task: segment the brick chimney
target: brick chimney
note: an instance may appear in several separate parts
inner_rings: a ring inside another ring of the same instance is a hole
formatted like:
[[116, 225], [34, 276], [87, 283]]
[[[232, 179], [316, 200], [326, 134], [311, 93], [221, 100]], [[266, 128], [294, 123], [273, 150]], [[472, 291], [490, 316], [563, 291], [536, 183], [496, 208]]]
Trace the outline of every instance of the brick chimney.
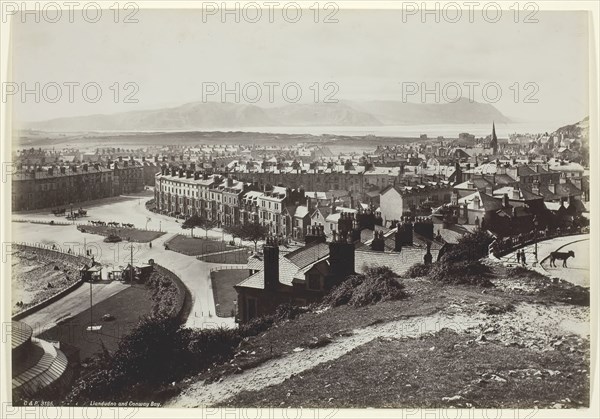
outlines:
[[353, 227], [353, 220], [352, 214], [341, 212], [338, 221], [338, 231], [336, 231], [342, 235], [344, 235], [348, 234], [352, 231]]
[[415, 233], [420, 235], [429, 240], [433, 240], [434, 234], [434, 228], [432, 220], [428, 218], [420, 217], [416, 219], [413, 228]]
[[326, 287], [330, 288], [338, 284], [344, 280], [350, 275], [355, 274], [355, 248], [354, 243], [348, 243], [348, 234], [338, 234], [333, 231], [333, 238], [329, 246], [329, 261], [330, 267], [329, 274], [326, 279]]
[[413, 246], [413, 224], [408, 219], [404, 219], [397, 223], [397, 230], [395, 234], [395, 251], [399, 251], [403, 248], [401, 247], [407, 245]]
[[263, 247], [264, 273], [264, 289], [267, 291], [276, 291], [279, 284], [279, 245], [277, 239], [272, 237], [268, 237], [264, 246]]
[[510, 204], [508, 194], [505, 193], [503, 196], [503, 207], [506, 208], [510, 207]]
[[308, 245], [320, 243], [326, 243], [326, 237], [324, 231], [324, 226], [320, 225], [310, 225], [306, 227], [305, 244]]
[[379, 251], [383, 252], [385, 248], [385, 240], [382, 232], [375, 231], [373, 239], [371, 243], [371, 249], [375, 251]]

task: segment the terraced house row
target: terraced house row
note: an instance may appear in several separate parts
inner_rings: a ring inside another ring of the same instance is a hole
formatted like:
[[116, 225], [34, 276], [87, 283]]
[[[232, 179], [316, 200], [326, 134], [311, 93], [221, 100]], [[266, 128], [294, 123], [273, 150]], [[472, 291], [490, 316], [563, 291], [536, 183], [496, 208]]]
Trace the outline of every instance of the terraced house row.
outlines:
[[156, 166], [150, 162], [122, 159], [95, 164], [47, 165], [18, 166], [16, 172], [11, 175], [12, 191], [12, 211], [39, 209], [82, 203], [86, 201], [142, 191], [145, 185], [149, 184], [147, 173], [156, 171]]
[[305, 200], [304, 191], [276, 186], [265, 186], [260, 190], [257, 182], [253, 183], [241, 181], [227, 175], [199, 173], [192, 167], [188, 169], [171, 167], [162, 167], [161, 172], [156, 174], [155, 183], [155, 197], [156, 209], [161, 213], [176, 217], [185, 218], [194, 215], [213, 221], [223, 226], [257, 222], [268, 227], [271, 234], [286, 236], [292, 232], [292, 215], [288, 210], [287, 204], [292, 203], [297, 205]]

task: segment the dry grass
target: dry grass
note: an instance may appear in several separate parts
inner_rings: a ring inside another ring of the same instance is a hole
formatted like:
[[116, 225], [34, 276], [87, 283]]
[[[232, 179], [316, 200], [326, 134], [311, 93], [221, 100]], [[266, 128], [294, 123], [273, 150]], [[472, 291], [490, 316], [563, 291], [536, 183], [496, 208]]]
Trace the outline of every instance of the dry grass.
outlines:
[[[377, 304], [358, 307], [344, 305], [324, 310], [312, 310], [288, 321], [278, 322], [256, 336], [246, 338], [242, 341], [235, 362], [215, 367], [202, 377], [210, 381], [232, 373], [259, 365], [270, 359], [283, 356], [291, 352], [294, 348], [303, 346], [322, 336], [338, 336], [366, 326], [393, 321], [399, 319], [430, 315], [443, 310], [453, 311], [456, 306], [477, 311], [481, 310], [491, 315], [509, 312], [519, 303], [533, 303], [554, 304], [577, 295], [578, 291], [573, 291], [573, 285], [561, 283], [554, 285], [547, 279], [531, 279], [527, 278], [515, 279], [507, 269], [501, 266], [492, 266], [490, 270], [490, 280], [496, 284], [510, 280], [517, 280], [522, 282], [535, 281], [531, 291], [504, 287], [484, 288], [467, 285], [444, 285], [423, 279], [403, 279], [406, 298], [401, 300], [381, 302]], [[589, 291], [587, 297], [589, 301]]]
[[380, 339], [361, 346], [338, 359], [292, 377], [279, 385], [268, 387], [258, 391], [241, 393], [224, 403], [225, 406], [250, 407], [322, 407], [326, 408], [395, 407], [447, 408], [451, 407], [521, 408], [546, 407], [581, 407], [589, 405], [589, 358], [578, 353], [558, 350], [541, 353], [527, 349], [519, 349], [491, 343], [483, 344], [465, 343], [472, 337], [444, 329], [436, 334], [414, 339]]
[[152, 241], [165, 234], [164, 232], [150, 231], [133, 228], [103, 226], [85, 225], [76, 227], [82, 232], [100, 235], [108, 237], [110, 235], [114, 235], [119, 237], [123, 240], [126, 240], [130, 242], [146, 243]]

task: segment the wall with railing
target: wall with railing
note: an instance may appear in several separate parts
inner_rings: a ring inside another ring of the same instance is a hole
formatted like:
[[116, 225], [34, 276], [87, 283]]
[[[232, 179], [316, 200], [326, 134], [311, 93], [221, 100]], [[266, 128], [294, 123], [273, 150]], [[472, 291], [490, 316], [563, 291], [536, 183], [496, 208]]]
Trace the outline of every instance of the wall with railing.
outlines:
[[511, 253], [520, 248], [529, 245], [545, 240], [555, 238], [589, 233], [589, 227], [571, 227], [562, 229], [558, 228], [553, 230], [534, 230], [532, 232], [499, 238], [494, 239], [488, 248], [489, 254], [497, 257], [501, 257]]
[[[78, 255], [61, 252], [53, 249], [47, 245], [32, 243], [13, 243], [11, 249], [34, 252], [56, 260], [61, 260], [67, 263], [73, 264], [79, 267], [85, 264], [91, 265], [91, 259], [79, 254]], [[80, 277], [78, 280], [69, 286], [50, 297], [13, 315], [12, 320], [19, 320], [44, 308], [62, 298], [82, 285], [84, 281]]]

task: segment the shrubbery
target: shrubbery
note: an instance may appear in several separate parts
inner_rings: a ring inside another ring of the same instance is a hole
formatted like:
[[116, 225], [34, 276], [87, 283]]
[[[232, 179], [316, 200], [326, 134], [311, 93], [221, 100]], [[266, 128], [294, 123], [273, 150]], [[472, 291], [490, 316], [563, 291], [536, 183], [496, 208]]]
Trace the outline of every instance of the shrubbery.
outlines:
[[409, 278], [427, 277], [430, 272], [433, 265], [429, 264], [430, 265], [427, 265], [423, 263], [418, 263], [413, 265], [408, 269], [404, 275]]
[[488, 248], [493, 239], [488, 233], [482, 230], [478, 230], [472, 233], [465, 234], [456, 245], [452, 246], [449, 250], [440, 257], [440, 260], [429, 265], [420, 263], [414, 265], [407, 270], [405, 276], [409, 278], [425, 277], [433, 281], [448, 284], [460, 284], [473, 285], [492, 288], [493, 284], [487, 277], [491, 270], [478, 260], [488, 255]]
[[[268, 329], [276, 322], [297, 317], [308, 309], [286, 304], [279, 307], [275, 314], [258, 318], [235, 329], [210, 329], [194, 330], [180, 327], [179, 322], [176, 318], [167, 314], [168, 310], [157, 310], [154, 315], [143, 319], [133, 331], [122, 339], [115, 353], [111, 355], [106, 350], [91, 359], [84, 365], [81, 377], [76, 383], [65, 401], [69, 404], [85, 404], [95, 400], [122, 401], [126, 400], [147, 401], [160, 401], [161, 397], [172, 397], [176, 390], [168, 383], [181, 381], [185, 377], [204, 371], [216, 364], [225, 362], [232, 358], [241, 341], [246, 337], [254, 336]], [[157, 294], [163, 290], [176, 291], [176, 287], [167, 285], [170, 281], [166, 281], [159, 276], [154, 276], [151, 285]]]
[[363, 274], [359, 274], [353, 275], [332, 290], [324, 299], [324, 303], [333, 307], [343, 305], [347, 305], [359, 307], [385, 301], [402, 299], [406, 297], [403, 284], [399, 281], [399, 277], [389, 268], [384, 266], [382, 267], [370, 267], [366, 268]]
[[475, 261], [487, 256], [489, 246], [493, 240], [492, 236], [484, 230], [479, 229], [472, 233], [468, 233], [461, 237], [457, 244], [453, 245], [447, 252], [442, 255], [439, 261], [446, 262]]
[[484, 287], [492, 287], [493, 283], [486, 277], [490, 272], [490, 268], [478, 261], [470, 261], [450, 262], [442, 261], [431, 265], [431, 269], [428, 276], [430, 280], [448, 284], [460, 285], [460, 284], [481, 286]]
[[242, 339], [240, 332], [235, 329], [211, 329], [195, 330], [180, 328], [178, 321], [170, 316], [157, 315], [143, 319], [131, 333], [122, 339], [115, 353], [111, 355], [105, 352], [94, 357], [85, 367], [82, 375], [66, 399], [67, 403], [85, 403], [95, 400], [155, 400], [156, 391], [171, 382], [179, 380], [231, 358]]
[[153, 310], [154, 314], [174, 315], [173, 311], [179, 306], [178, 302], [180, 298], [184, 298], [184, 296], [180, 296], [178, 288], [171, 279], [164, 277], [156, 272], [153, 272], [147, 280], [146, 284], [152, 291], [152, 299], [154, 303]]

